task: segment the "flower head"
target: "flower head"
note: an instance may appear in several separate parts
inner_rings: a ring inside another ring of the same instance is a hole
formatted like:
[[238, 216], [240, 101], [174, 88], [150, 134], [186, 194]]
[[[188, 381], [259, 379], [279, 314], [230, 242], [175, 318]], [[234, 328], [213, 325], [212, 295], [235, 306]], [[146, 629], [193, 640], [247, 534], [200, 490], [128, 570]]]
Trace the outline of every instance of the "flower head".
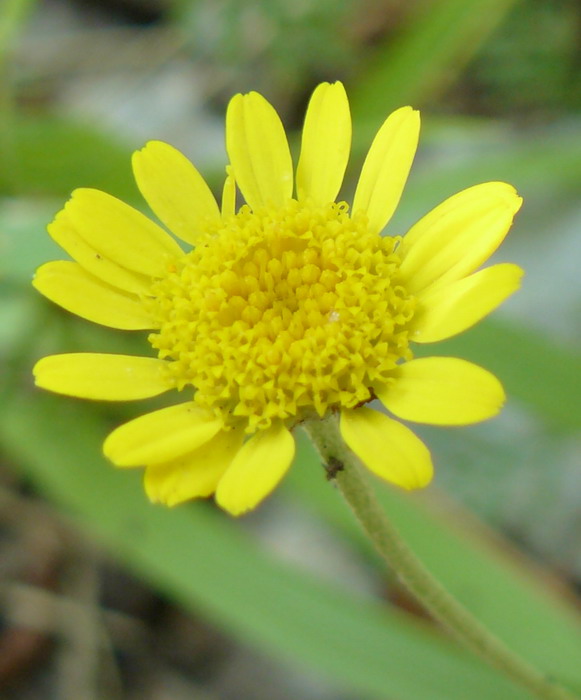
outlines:
[[[522, 271], [514, 264], [499, 264], [476, 271], [501, 243], [522, 201], [510, 185], [494, 181], [459, 192], [424, 217], [402, 237], [380, 235], [398, 204], [417, 146], [420, 115], [407, 106], [390, 115], [379, 131], [365, 160], [352, 205], [336, 201], [350, 153], [351, 121], [344, 86], [324, 83], [315, 90], [307, 111], [296, 178], [284, 129], [274, 109], [257, 92], [233, 97], [225, 119], [229, 164], [220, 209], [202, 176], [184, 156], [166, 143], [151, 142], [133, 156], [133, 169], [139, 189], [163, 227], [108, 194], [88, 189], [77, 190], [49, 227], [49, 233], [75, 261], [48, 262], [38, 270], [33, 284], [42, 294], [73, 313], [106, 326], [130, 330], [147, 330], [158, 358], [86, 353], [48, 356], [35, 365], [36, 383], [43, 388], [85, 398], [111, 400], [142, 399], [173, 389], [184, 392], [187, 400], [132, 420], [111, 432], [103, 451], [119, 467], [145, 466], [145, 487], [150, 499], [171, 505], [215, 493], [218, 504], [235, 515], [252, 508], [274, 488], [294, 460], [294, 427], [338, 412], [343, 439], [372, 472], [406, 489], [423, 487], [432, 479], [429, 451], [408, 427], [366, 404], [376, 398], [398, 419], [451, 426], [478, 422], [496, 414], [505, 400], [501, 385], [491, 373], [467, 361], [446, 357], [413, 359], [412, 344], [436, 342], [462, 332], [488, 314], [518, 288]], [[236, 209], [237, 187], [247, 203]], [[187, 244], [186, 252], [165, 229]]]

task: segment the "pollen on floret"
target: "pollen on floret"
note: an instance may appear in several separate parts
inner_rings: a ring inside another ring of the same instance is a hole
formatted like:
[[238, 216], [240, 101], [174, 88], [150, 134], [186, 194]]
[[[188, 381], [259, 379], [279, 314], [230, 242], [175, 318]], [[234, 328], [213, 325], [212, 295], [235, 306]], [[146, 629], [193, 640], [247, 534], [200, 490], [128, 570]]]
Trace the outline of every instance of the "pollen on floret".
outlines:
[[414, 312], [415, 302], [398, 277], [397, 239], [369, 233], [366, 216], [360, 212], [350, 217], [347, 203], [318, 207], [291, 199], [285, 207], [251, 210], [248, 206], [200, 238], [199, 245], [182, 259], [180, 267], [152, 285], [150, 305], [160, 331], [150, 335], [150, 343], [167, 362], [174, 385], [179, 389], [193, 387], [196, 402], [221, 417], [228, 428], [243, 424], [248, 433], [269, 427], [274, 418], [284, 420], [289, 427], [308, 417], [355, 406], [371, 399], [373, 382], [387, 382], [398, 361], [411, 359], [406, 327]]

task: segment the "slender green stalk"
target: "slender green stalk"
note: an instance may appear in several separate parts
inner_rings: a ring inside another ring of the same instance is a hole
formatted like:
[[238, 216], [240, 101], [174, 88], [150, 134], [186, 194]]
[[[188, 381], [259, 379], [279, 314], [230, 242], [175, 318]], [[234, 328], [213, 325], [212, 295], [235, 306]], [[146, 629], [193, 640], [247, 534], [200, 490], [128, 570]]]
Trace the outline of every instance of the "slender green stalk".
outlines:
[[332, 417], [323, 421], [313, 421], [307, 424], [306, 429], [320, 453], [330, 478], [334, 480], [352, 511], [380, 554], [403, 582], [434, 618], [451, 631], [457, 638], [496, 668], [502, 671], [542, 700], [575, 700], [575, 696], [554, 682], [507, 647], [501, 640], [496, 637], [450, 594], [430, 573], [403, 540], [380, 506], [362, 471], [357, 459], [344, 444], [340, 436], [336, 419]]

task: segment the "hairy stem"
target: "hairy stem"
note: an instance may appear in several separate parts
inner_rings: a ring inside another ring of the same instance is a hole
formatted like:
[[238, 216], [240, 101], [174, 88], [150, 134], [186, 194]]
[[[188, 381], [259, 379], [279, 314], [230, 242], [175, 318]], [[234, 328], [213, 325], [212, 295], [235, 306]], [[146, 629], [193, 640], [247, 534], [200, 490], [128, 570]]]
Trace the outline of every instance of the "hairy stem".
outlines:
[[433, 617], [449, 630], [458, 639], [492, 665], [532, 692], [538, 698], [545, 700], [575, 700], [575, 696], [554, 682], [511, 650], [479, 621], [437, 581], [404, 541], [379, 504], [355, 456], [345, 445], [340, 436], [336, 418], [332, 417], [322, 421], [312, 421], [305, 427], [321, 456], [329, 478], [335, 481], [345, 500], [380, 554], [399, 578]]

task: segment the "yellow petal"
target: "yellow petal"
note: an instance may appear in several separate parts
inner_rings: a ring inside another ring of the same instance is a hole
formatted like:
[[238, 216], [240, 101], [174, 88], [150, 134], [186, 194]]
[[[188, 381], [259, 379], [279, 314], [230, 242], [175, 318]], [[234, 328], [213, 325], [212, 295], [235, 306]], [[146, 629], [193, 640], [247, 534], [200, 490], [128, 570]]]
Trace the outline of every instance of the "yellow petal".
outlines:
[[66, 310], [86, 319], [109, 327], [126, 330], [138, 330], [155, 328], [155, 324], [142, 303], [136, 296], [124, 293], [102, 282], [85, 271], [77, 263], [65, 261], [57, 261], [44, 264], [36, 272], [32, 284], [43, 295]]
[[407, 427], [383, 414], [365, 407], [341, 411], [340, 427], [341, 434], [349, 448], [357, 455], [364, 465], [382, 479], [408, 490], [423, 488], [432, 480], [433, 468], [430, 453], [421, 440]]
[[409, 327], [410, 337], [414, 342], [423, 343], [435, 342], [451, 337], [472, 326], [494, 310], [513, 293], [519, 288], [523, 270], [515, 264], [503, 263], [486, 268], [467, 277], [442, 286], [438, 285], [419, 294], [417, 298], [418, 306]]
[[323, 206], [335, 200], [342, 183], [349, 156], [351, 144], [351, 120], [348, 101], [344, 86], [339, 82], [331, 84], [322, 82], [315, 90], [309, 102], [302, 134], [301, 151], [297, 171], [297, 192], [299, 201], [309, 198], [316, 204]]
[[283, 206], [292, 195], [293, 181], [293, 172], [291, 156], [283, 126], [274, 108], [258, 93], [252, 92], [245, 95], [238, 94], [232, 98], [229, 104], [226, 117], [226, 146], [237, 184], [252, 210], [265, 205]]
[[286, 473], [294, 458], [295, 450], [294, 438], [286, 427], [280, 422], [272, 425], [269, 429], [258, 432], [243, 445], [219, 483], [216, 493], [216, 500], [221, 507], [233, 515], [239, 515], [253, 508], [272, 491]]
[[200, 233], [205, 231], [208, 224], [220, 220], [220, 215], [217, 203], [208, 185], [193, 164], [180, 152], [168, 144], [158, 141], [149, 141], [143, 149], [134, 153], [132, 161], [134, 174], [139, 190], [156, 216], [173, 234], [194, 245]]
[[448, 199], [425, 216], [405, 235], [398, 251], [402, 259], [400, 273], [405, 279], [406, 289], [413, 293], [420, 291], [435, 283], [442, 284], [459, 279], [477, 269], [498, 247], [505, 237], [522, 202], [512, 186], [501, 182], [489, 182], [466, 189]]
[[233, 175], [231, 166], [226, 167], [227, 174], [223, 187], [221, 207], [221, 213], [223, 220], [235, 214], [236, 202], [236, 183]]
[[59, 393], [88, 399], [116, 401], [133, 400], [156, 396], [170, 389], [167, 373], [167, 363], [155, 358], [135, 357], [123, 355], [92, 353], [72, 353], [44, 357], [36, 364], [33, 370], [37, 386]]
[[223, 427], [223, 421], [192, 402], [187, 402], [146, 414], [123, 425], [113, 431], [107, 438], [103, 447], [105, 455], [115, 464], [122, 467], [154, 464], [170, 461], [192, 451], [208, 441]]
[[77, 189], [73, 193], [64, 210], [78, 234], [99, 253], [123, 267], [145, 275], [160, 277], [167, 272], [168, 265], [177, 258], [182, 256], [183, 252], [176, 242], [162, 229], [138, 211], [112, 196], [94, 189]]
[[410, 107], [403, 107], [392, 113], [383, 124], [374, 140], [364, 163], [353, 201], [353, 211], [363, 210], [368, 214], [370, 231], [379, 233], [385, 226], [393, 214], [398, 204], [416, 152], [419, 137], [420, 121], [419, 113]]
[[207, 497], [214, 493], [218, 483], [243, 443], [244, 433], [242, 429], [228, 431], [221, 431], [205, 444], [187, 455], [172, 462], [148, 466], [145, 473], [144, 482], [146, 493], [152, 502], [160, 502], [172, 507], [190, 499]]
[[387, 409], [402, 419], [437, 425], [465, 425], [486, 420], [499, 412], [505, 400], [505, 395], [502, 385], [496, 377], [485, 369], [461, 359], [450, 357], [432, 357], [413, 360], [397, 367], [394, 373], [395, 381], [388, 385], [374, 387], [377, 396]]
[[137, 294], [147, 294], [151, 286], [151, 279], [145, 276], [127, 269], [117, 264], [100, 253], [80, 236], [71, 223], [65, 210], [61, 210], [57, 215], [54, 220], [48, 227], [48, 233], [66, 252], [88, 272], [106, 283], [125, 291]]

